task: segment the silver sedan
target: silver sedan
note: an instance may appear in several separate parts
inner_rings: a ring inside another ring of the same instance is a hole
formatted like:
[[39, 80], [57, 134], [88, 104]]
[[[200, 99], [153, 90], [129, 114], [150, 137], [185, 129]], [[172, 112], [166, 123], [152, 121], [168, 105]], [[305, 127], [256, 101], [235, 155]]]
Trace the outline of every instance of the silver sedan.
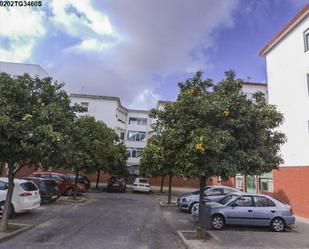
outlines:
[[[269, 196], [259, 194], [237, 193], [233, 193], [226, 196], [216, 203], [208, 203], [212, 228], [218, 230], [223, 229], [225, 225], [237, 225], [270, 226], [271, 229], [276, 232], [281, 232], [285, 230], [286, 226], [295, 224], [295, 218], [291, 212], [291, 207]], [[197, 204], [192, 209], [192, 216], [197, 217], [199, 212]]]

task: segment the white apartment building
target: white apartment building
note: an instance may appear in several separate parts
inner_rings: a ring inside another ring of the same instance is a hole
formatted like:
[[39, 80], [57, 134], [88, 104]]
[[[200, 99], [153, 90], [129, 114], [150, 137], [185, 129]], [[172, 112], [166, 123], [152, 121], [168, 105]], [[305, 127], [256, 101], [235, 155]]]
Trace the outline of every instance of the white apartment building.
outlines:
[[278, 171], [273, 171], [274, 185], [274, 194], [281, 198], [285, 198], [293, 206], [293, 210], [298, 214], [304, 216], [309, 217], [309, 126], [309, 4], [302, 10], [259, 52], [261, 56], [266, 57], [269, 103], [276, 105], [279, 111], [283, 113], [285, 121], [279, 129], [287, 135], [287, 142], [282, 146], [281, 151], [284, 161]]
[[[119, 97], [102, 96], [83, 94], [71, 94], [70, 96], [72, 103], [76, 103], [86, 108], [88, 112], [81, 114], [92, 116], [99, 120], [104, 122], [119, 135], [127, 148], [128, 158], [127, 165], [129, 168], [129, 172], [133, 174], [138, 174], [138, 169], [141, 153], [147, 143], [147, 139], [153, 135], [153, 131], [151, 125], [153, 121], [149, 116], [149, 111], [128, 109], [122, 106]], [[267, 96], [267, 84], [248, 82], [243, 82], [243, 90], [250, 98], [255, 92], [259, 91], [263, 92]], [[163, 110], [165, 105], [169, 101], [158, 101], [158, 102], [155, 108]]]
[[72, 103], [76, 103], [86, 108], [88, 112], [81, 114], [92, 116], [99, 120], [104, 122], [119, 135], [127, 148], [128, 158], [127, 165], [129, 168], [129, 172], [133, 174], [138, 174], [138, 168], [141, 152], [147, 143], [147, 139], [151, 134], [151, 120], [148, 115], [149, 111], [128, 109], [122, 106], [119, 98], [117, 97], [104, 96], [81, 94], [71, 94], [70, 96]]

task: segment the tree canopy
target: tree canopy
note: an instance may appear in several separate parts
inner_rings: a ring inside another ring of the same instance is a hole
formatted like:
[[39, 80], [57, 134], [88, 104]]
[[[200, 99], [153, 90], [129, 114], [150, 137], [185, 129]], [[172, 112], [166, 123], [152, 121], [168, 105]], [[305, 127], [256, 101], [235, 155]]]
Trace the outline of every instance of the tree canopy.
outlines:
[[55, 157], [54, 155], [61, 153], [62, 146], [65, 142], [66, 133], [70, 129], [75, 115], [75, 111], [79, 111], [78, 106], [71, 106], [69, 97], [63, 89], [63, 84], [56, 83], [50, 78], [41, 79], [37, 77], [33, 78], [26, 74], [22, 76], [14, 77], [1, 72], [0, 77], [0, 161], [8, 164], [9, 187], [5, 205], [5, 209], [0, 229], [6, 230], [7, 226], [8, 210], [10, 206], [14, 184], [13, 182], [14, 176], [19, 169], [26, 165], [30, 166], [39, 164], [42, 162], [51, 162], [55, 164], [62, 163], [58, 161], [64, 157]]

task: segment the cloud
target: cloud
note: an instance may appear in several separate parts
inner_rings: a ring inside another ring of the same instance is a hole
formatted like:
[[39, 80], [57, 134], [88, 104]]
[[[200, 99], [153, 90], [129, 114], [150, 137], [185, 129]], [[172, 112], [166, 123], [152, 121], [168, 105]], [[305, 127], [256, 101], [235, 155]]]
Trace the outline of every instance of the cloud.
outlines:
[[131, 109], [140, 109], [140, 108], [144, 109], [149, 110], [152, 108], [154, 108], [159, 100], [162, 100], [162, 96], [153, 92], [154, 91], [149, 89], [145, 89], [135, 97], [133, 101], [128, 107]]
[[168, 0], [133, 0], [129, 1], [117, 0], [108, 1], [92, 0], [51, 0], [44, 8], [38, 9], [20, 8], [0, 9], [0, 38], [9, 39], [8, 45], [9, 49], [0, 48], [0, 59], [6, 60], [23, 61], [30, 60], [34, 63], [40, 63], [48, 68], [49, 72], [57, 80], [66, 82], [66, 87], [69, 92], [80, 92], [83, 87], [85, 93], [118, 96], [125, 105], [140, 108], [148, 108], [147, 101], [152, 104], [160, 97], [165, 98], [157, 93], [158, 88], [164, 88], [165, 80], [170, 79], [170, 75], [180, 75], [213, 66], [207, 53], [211, 49], [215, 49], [218, 31], [232, 27], [234, 22], [234, 11], [238, 5], [238, 0]]
[[50, 7], [52, 15], [51, 22], [57, 29], [62, 31], [71, 36], [78, 38], [79, 42], [71, 47], [68, 48], [68, 51], [77, 52], [86, 50], [99, 52], [109, 48], [113, 45], [112, 41], [116, 42], [116, 34], [112, 27], [108, 17], [102, 13], [95, 10], [91, 4], [90, 0], [77, 1], [71, 0], [54, 0], [50, 2]]
[[[92, 15], [87, 10], [76, 5], [74, 11], [70, 9], [71, 4], [53, 11], [53, 22], [66, 34], [73, 37], [80, 37], [80, 42], [69, 45], [65, 47], [66, 54], [61, 53], [57, 54], [57, 60], [66, 63], [54, 63], [55, 67], [50, 69], [52, 75], [61, 80], [67, 82], [67, 89], [71, 92], [80, 92], [82, 85], [85, 93], [119, 96], [124, 104], [141, 108], [145, 108], [145, 96], [156, 99], [148, 96], [157, 96], [156, 89], [164, 84], [164, 80], [170, 75], [181, 72], [190, 73], [212, 65], [206, 52], [216, 46], [217, 31], [227, 28], [232, 27], [234, 18], [233, 13], [238, 4], [238, 0], [196, 0], [192, 1], [180, 0], [136, 0], [130, 1], [115, 0], [111, 1], [91, 1], [91, 8], [95, 9], [106, 20], [101, 24], [109, 23], [106, 33], [103, 28], [100, 34], [93, 24], [100, 22], [95, 21], [98, 16]], [[152, 75], [159, 75], [161, 80], [154, 80]]]
[[44, 15], [43, 11], [37, 10], [30, 8], [3, 8], [3, 6], [0, 10], [0, 37], [4, 38], [8, 40], [8, 45], [6, 48], [0, 47], [0, 60], [7, 61], [26, 61], [30, 59], [32, 55], [33, 50], [38, 41], [46, 34], [46, 30], [44, 24]]

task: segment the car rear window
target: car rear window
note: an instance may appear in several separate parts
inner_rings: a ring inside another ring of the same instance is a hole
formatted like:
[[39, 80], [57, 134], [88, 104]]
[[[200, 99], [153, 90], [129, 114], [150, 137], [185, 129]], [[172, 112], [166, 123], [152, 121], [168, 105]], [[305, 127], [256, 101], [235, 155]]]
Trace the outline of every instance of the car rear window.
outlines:
[[20, 186], [26, 191], [35, 191], [39, 189], [31, 182], [24, 182], [26, 183], [21, 183]]
[[148, 183], [148, 180], [146, 179], [139, 179], [139, 183]]
[[51, 180], [46, 180], [44, 181], [46, 186], [53, 186], [53, 187], [57, 185], [55, 181]]

